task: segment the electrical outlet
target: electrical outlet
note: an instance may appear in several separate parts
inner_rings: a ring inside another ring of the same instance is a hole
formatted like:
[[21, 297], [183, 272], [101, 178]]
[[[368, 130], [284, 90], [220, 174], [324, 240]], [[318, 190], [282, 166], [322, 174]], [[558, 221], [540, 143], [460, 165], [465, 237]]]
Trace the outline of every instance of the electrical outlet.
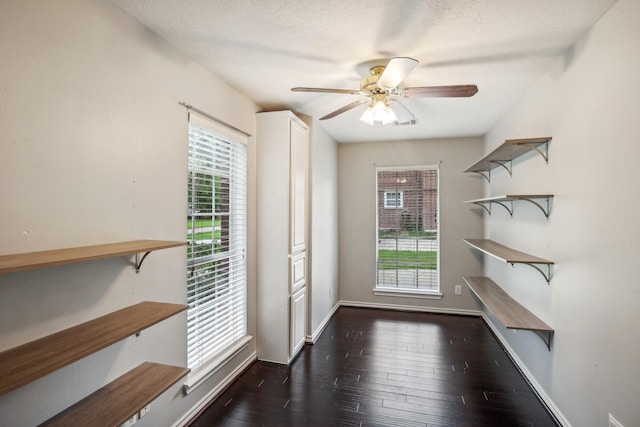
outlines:
[[146, 415], [150, 410], [150, 405], [151, 404], [147, 405], [141, 409], [140, 408], [139, 415], [139, 419], [140, 419]]
[[456, 285], [454, 289], [455, 296], [456, 295], [461, 295], [462, 291], [462, 289], [461, 285]]
[[608, 414], [609, 418], [609, 427], [624, 427], [619, 421], [615, 419], [613, 415], [610, 413]]
[[120, 426], [123, 427], [130, 427], [134, 425], [137, 422], [138, 418], [138, 414], [135, 414], [131, 417]]

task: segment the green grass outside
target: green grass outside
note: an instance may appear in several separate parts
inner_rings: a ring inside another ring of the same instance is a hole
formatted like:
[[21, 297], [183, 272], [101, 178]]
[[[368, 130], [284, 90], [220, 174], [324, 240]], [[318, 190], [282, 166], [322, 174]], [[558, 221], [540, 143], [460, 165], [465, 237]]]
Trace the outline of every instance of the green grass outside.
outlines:
[[378, 238], [405, 238], [409, 237], [416, 238], [421, 238], [434, 239], [437, 237], [437, 233], [432, 231], [414, 230], [416, 231], [400, 230], [378, 230]]
[[[212, 227], [213, 223], [213, 220], [209, 219], [210, 220], [197, 220], [193, 222], [192, 221], [188, 219], [187, 222], [187, 229], [192, 229], [195, 224], [195, 228], [197, 228]], [[217, 220], [216, 221], [216, 226], [220, 226], [221, 221], [219, 219]]]
[[[215, 229], [211, 231], [206, 231], [200, 232], [195, 234], [195, 240], [204, 240], [221, 239], [221, 228], [220, 230], [221, 223], [221, 219], [215, 219]], [[204, 229], [208, 228], [210, 229], [213, 227], [214, 221], [210, 219], [206, 220], [197, 220], [193, 222], [190, 220], [187, 221], [187, 229], [191, 231], [195, 225], [195, 229]], [[186, 238], [190, 238], [190, 233], [188, 233]]]
[[380, 249], [378, 252], [378, 269], [386, 270], [387, 269], [424, 269], [435, 270], [437, 266], [437, 251], [398, 251], [386, 249]]
[[215, 240], [216, 239], [220, 239], [221, 237], [221, 231], [219, 230], [214, 231], [216, 232], [208, 232], [196, 233], [195, 236], [195, 240], [199, 241], [204, 240], [210, 240], [214, 239], [214, 234], [215, 234]]

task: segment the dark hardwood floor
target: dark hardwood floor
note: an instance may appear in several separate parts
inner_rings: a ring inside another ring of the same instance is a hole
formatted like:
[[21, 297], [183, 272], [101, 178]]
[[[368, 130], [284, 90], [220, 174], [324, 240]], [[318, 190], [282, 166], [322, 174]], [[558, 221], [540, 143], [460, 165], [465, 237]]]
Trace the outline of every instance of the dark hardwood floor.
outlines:
[[290, 367], [271, 363], [256, 362], [192, 423], [190, 427], [221, 426], [485, 426], [558, 426], [516, 368], [481, 318], [461, 316], [402, 312], [342, 307], [337, 312], [315, 344], [306, 346]]

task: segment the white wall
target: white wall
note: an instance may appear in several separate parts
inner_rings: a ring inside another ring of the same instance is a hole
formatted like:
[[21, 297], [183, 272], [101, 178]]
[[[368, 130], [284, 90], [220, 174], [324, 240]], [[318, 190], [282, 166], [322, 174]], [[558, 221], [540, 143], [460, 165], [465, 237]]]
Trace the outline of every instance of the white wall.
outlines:
[[[255, 134], [255, 105], [137, 23], [109, 1], [93, 0], [28, 1], [6, 0], [0, 3], [0, 193], [0, 255], [143, 238], [185, 240], [187, 141], [186, 111], [177, 102], [186, 101], [248, 132]], [[134, 273], [126, 257], [0, 276], [0, 351], [140, 301], [185, 302], [185, 247], [153, 252], [146, 260], [139, 275]], [[186, 366], [186, 315], [182, 313], [122, 342], [0, 397], [0, 425], [18, 427], [38, 424], [145, 360]], [[171, 425], [256, 349], [252, 342], [247, 351], [186, 399], [181, 395], [179, 383], [152, 404], [150, 413], [137, 425]], [[249, 239], [249, 332], [255, 334], [255, 244]], [[250, 140], [249, 212], [255, 212], [255, 146]], [[250, 236], [255, 236], [255, 216], [250, 217]]]
[[311, 125], [310, 162], [311, 186], [311, 210], [310, 227], [311, 233], [309, 248], [310, 253], [309, 286], [309, 320], [308, 335], [315, 338], [322, 328], [338, 302], [339, 294], [338, 280], [339, 268], [338, 231], [338, 151], [337, 144], [324, 130], [318, 122], [314, 121]]
[[[462, 275], [478, 275], [482, 270], [481, 259], [469, 250], [461, 239], [482, 236], [482, 216], [470, 209], [463, 201], [481, 197], [483, 183], [478, 177], [466, 175], [462, 171], [482, 156], [482, 138], [460, 138], [451, 139], [340, 144], [338, 150], [339, 163], [340, 297], [342, 301], [372, 306], [381, 305], [407, 306], [416, 308], [456, 312], [475, 311], [479, 307], [462, 280]], [[442, 299], [423, 299], [373, 295], [375, 280], [376, 221], [375, 166], [414, 166], [418, 165], [439, 165], [440, 177], [441, 287]], [[454, 295], [454, 285], [462, 285], [463, 292], [461, 296]]]
[[517, 249], [556, 261], [550, 285], [529, 266], [512, 267], [487, 258], [485, 272], [515, 298], [556, 329], [550, 353], [541, 340], [530, 332], [511, 333], [498, 326], [502, 334], [569, 423], [577, 427], [606, 426], [609, 411], [626, 427], [640, 425], [638, 398], [640, 391], [640, 332], [640, 295], [637, 241], [640, 236], [640, 200], [637, 185], [640, 154], [640, 48], [640, 3], [633, 0], [620, 0], [598, 23], [539, 80], [486, 137], [486, 150], [491, 150], [505, 139], [544, 136], [552, 136], [548, 165], [536, 154], [527, 155], [514, 162], [513, 178], [498, 170], [485, 190], [488, 196], [509, 193], [555, 193], [550, 219], [546, 220], [534, 206], [518, 204], [512, 219], [503, 209], [496, 209], [491, 217], [486, 217], [486, 233], [491, 239]]

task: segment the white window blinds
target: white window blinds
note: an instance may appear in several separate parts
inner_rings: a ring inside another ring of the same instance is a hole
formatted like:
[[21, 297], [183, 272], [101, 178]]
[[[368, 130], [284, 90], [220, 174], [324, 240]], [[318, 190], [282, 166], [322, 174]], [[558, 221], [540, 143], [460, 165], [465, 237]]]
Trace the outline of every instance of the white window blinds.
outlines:
[[376, 173], [377, 197], [377, 260], [376, 289], [388, 289], [423, 292], [439, 292], [439, 275], [438, 271], [439, 261], [438, 204], [438, 167], [425, 166], [412, 168], [377, 168]]
[[188, 304], [187, 321], [188, 367], [193, 370], [202, 366], [247, 336], [246, 317], [246, 290], [247, 284], [246, 261], [246, 239], [247, 217], [246, 207], [247, 179], [247, 157], [246, 138], [223, 129], [218, 125], [202, 120], [190, 113], [189, 130], [187, 235], [187, 300]]

